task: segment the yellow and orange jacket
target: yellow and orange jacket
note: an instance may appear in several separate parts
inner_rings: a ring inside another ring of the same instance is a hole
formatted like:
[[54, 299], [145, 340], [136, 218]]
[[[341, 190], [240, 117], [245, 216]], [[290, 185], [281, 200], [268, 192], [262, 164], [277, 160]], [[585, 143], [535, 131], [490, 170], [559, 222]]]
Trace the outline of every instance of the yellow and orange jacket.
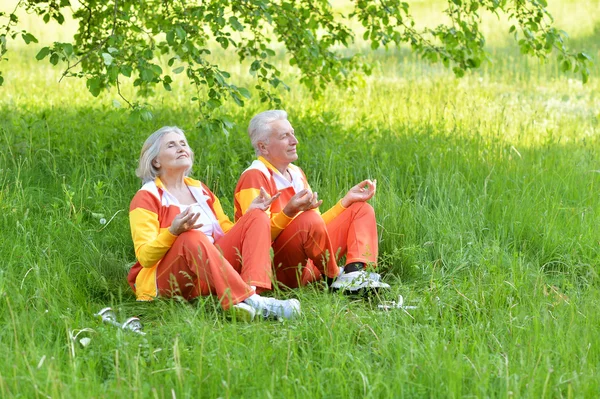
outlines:
[[[259, 195], [261, 186], [271, 196], [281, 192], [281, 196], [271, 204], [270, 209], [266, 211], [271, 220], [271, 237], [274, 241], [280, 233], [290, 224], [293, 219], [284, 214], [283, 210], [291, 198], [298, 192], [304, 189], [310, 189], [306, 176], [300, 167], [292, 164], [288, 165], [288, 171], [292, 177], [292, 182], [288, 181], [280, 172], [263, 157], [259, 156], [241, 175], [234, 192], [235, 221], [239, 220], [246, 212], [252, 201]], [[345, 209], [339, 200], [331, 209], [321, 215], [326, 224], [342, 213]]]
[[[131, 201], [129, 214], [131, 231], [137, 262], [130, 270], [128, 277], [128, 282], [136, 294], [138, 300], [151, 300], [157, 296], [158, 292], [156, 284], [156, 270], [158, 265], [177, 238], [168, 230], [173, 220], [181, 211], [175, 200], [165, 189], [160, 179], [156, 178], [155, 180], [144, 184]], [[212, 215], [208, 215], [213, 222], [213, 237], [208, 236], [212, 241], [230, 230], [234, 225], [223, 211], [220, 201], [204, 184], [187, 176], [184, 181], [196, 199], [202, 199], [204, 208], [212, 210]]]

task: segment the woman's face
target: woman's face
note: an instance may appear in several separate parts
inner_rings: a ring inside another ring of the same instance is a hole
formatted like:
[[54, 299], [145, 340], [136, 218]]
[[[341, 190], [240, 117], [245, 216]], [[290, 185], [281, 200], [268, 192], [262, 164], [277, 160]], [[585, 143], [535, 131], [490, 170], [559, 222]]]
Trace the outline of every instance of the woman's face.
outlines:
[[162, 136], [160, 144], [159, 153], [152, 163], [159, 171], [159, 175], [163, 175], [167, 172], [171, 172], [180, 171], [184, 172], [192, 166], [191, 151], [184, 136], [174, 132], [172, 132]]

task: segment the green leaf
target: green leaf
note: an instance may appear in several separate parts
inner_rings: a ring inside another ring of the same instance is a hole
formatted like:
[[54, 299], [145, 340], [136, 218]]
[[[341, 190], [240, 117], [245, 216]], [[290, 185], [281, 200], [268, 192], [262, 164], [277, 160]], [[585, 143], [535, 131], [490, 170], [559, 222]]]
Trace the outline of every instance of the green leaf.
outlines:
[[177, 25], [175, 28], [175, 32], [181, 41], [183, 41], [186, 39], [187, 33], [180, 25]]
[[478, 68], [481, 64], [481, 59], [477, 58], [468, 58], [466, 62], [470, 69], [471, 68]]
[[153, 81], [155, 76], [154, 72], [151, 69], [145, 68], [141, 70], [140, 75], [141, 79], [147, 82], [149, 82]]
[[32, 34], [28, 33], [25, 33], [21, 35], [23, 39], [26, 44], [30, 44], [31, 42], [38, 43], [38, 41]]
[[107, 74], [109, 78], [109, 81], [113, 83], [116, 82], [117, 79], [119, 74], [119, 68], [115, 65], [114, 64], [112, 65], [107, 67]]
[[102, 53], [101, 56], [102, 54], [103, 61], [106, 66], [108, 66], [112, 65], [113, 61], [113, 58], [111, 54], [107, 53]]
[[224, 116], [222, 118], [221, 116], [221, 121], [226, 128], [231, 129], [234, 125], [233, 121], [232, 121], [228, 118]]
[[100, 94], [101, 90], [101, 81], [100, 77], [94, 77], [87, 80], [86, 85], [91, 94], [95, 97], [96, 97]]
[[591, 62], [592, 60], [592, 58], [587, 54], [583, 52], [581, 52], [577, 54], [577, 57], [578, 59], [583, 61], [586, 60]]
[[[589, 70], [586, 68], [582, 68], [581, 72], [582, 78], [582, 83], [585, 84], [588, 82], [589, 76]], [[1, 81], [0, 84], [1, 86]], [[1, 76], [0, 78], [1, 80]]]
[[226, 38], [222, 36], [220, 36], [215, 39], [215, 40], [220, 44], [223, 49], [227, 49], [229, 45], [229, 40]]
[[241, 95], [247, 99], [249, 99], [251, 98], [251, 94], [250, 93], [246, 88], [241, 87], [237, 89]]
[[221, 101], [217, 99], [213, 98], [210, 98], [206, 103], [207, 107], [212, 110], [213, 109], [215, 109], [221, 106]]
[[172, 30], [171, 30], [167, 32], [166, 37], [167, 43], [172, 46], [173, 45], [175, 44], [175, 32]]
[[59, 61], [59, 57], [57, 53], [53, 53], [50, 58], [50, 63], [53, 65], [57, 65], [58, 61]]
[[4, 79], [0, 74], [0, 86], [2, 86], [4, 81]]
[[244, 27], [235, 16], [231, 16], [229, 19], [229, 22], [233, 29], [240, 32], [244, 30]]
[[234, 92], [230, 92], [231, 97], [233, 98], [235, 102], [238, 106], [243, 107], [244, 105], [244, 103], [242, 99]]
[[37, 53], [36, 58], [37, 60], [41, 60], [45, 58], [50, 52], [50, 51], [49, 47], [44, 47]]
[[172, 70], [172, 71], [174, 74], [178, 74], [184, 71], [185, 67], [183, 66], [179, 66], [181, 67], [178, 67]]
[[153, 119], [153, 115], [151, 111], [147, 109], [142, 109], [140, 112], [140, 119], [145, 122], [149, 121]]
[[129, 65], [122, 65], [120, 68], [120, 73], [125, 76], [127, 77], [131, 77], [131, 72], [132, 74], [133, 68]]
[[150, 67], [150, 68], [153, 72], [155, 75], [160, 76], [163, 72], [162, 68], [159, 66], [155, 64], [151, 64]]
[[465, 72], [463, 69], [457, 66], [453, 68], [453, 72], [454, 72], [456, 76], [460, 78], [464, 76]]
[[142, 52], [142, 56], [147, 60], [149, 60], [153, 58], [154, 56], [152, 49], [148, 48], [147, 48]]
[[64, 52], [67, 56], [71, 56], [74, 52], [74, 49], [72, 44], [70, 43], [63, 43], [62, 46], [62, 48]]

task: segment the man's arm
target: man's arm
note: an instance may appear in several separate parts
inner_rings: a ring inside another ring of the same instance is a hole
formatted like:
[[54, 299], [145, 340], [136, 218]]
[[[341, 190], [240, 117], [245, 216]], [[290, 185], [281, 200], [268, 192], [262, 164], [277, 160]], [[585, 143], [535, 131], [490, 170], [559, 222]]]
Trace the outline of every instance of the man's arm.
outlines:
[[[242, 174], [239, 180], [234, 193], [235, 217], [237, 221], [241, 216], [247, 212], [250, 205], [255, 198], [260, 195], [260, 187], [264, 188], [268, 195], [275, 196], [278, 192], [264, 174], [258, 170], [248, 170]], [[277, 198], [271, 206], [271, 208], [265, 211], [270, 218], [271, 222], [271, 239], [275, 240], [280, 233], [290, 224], [293, 218], [286, 215], [281, 211], [282, 207], [281, 200]]]
[[324, 220], [325, 224], [329, 223], [338, 216], [346, 209], [342, 204], [342, 200], [339, 200], [334, 206], [321, 215], [322, 219]]
[[357, 202], [365, 202], [371, 199], [375, 195], [376, 189], [376, 180], [370, 181], [372, 180], [367, 179], [352, 187], [342, 199], [337, 202], [334, 206], [322, 215], [322, 217], [326, 224], [331, 221], [354, 203]]

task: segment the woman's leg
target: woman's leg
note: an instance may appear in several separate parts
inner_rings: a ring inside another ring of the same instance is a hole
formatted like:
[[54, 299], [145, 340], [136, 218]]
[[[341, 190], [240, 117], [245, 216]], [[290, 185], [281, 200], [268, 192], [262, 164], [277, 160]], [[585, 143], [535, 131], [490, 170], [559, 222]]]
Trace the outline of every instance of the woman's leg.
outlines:
[[272, 270], [270, 254], [271, 243], [270, 226], [270, 221], [268, 216], [265, 212], [258, 209], [254, 209], [247, 213], [240, 219], [236, 223], [233, 228], [229, 231], [220, 239], [215, 244], [220, 250], [224, 258], [240, 273], [242, 280], [249, 285], [268, 290], [271, 289], [272, 277]]
[[205, 296], [211, 294], [217, 295], [224, 310], [244, 300], [253, 294], [253, 290], [243, 281], [239, 274], [222, 255], [218, 249], [209, 241], [205, 234], [199, 231], [191, 230], [180, 235], [157, 267], [156, 282], [160, 296], [172, 296], [179, 295], [188, 300], [200, 295]]

